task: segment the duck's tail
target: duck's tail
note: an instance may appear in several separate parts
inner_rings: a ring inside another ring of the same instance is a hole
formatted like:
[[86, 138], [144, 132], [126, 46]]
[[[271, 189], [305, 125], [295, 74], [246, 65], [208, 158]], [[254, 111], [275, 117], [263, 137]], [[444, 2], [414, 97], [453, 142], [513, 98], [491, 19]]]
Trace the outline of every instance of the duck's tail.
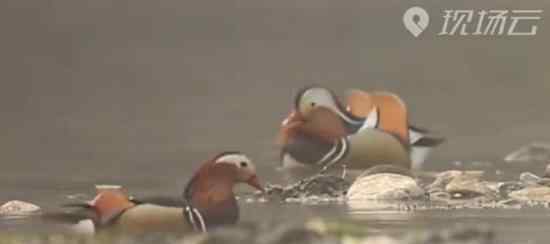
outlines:
[[426, 160], [433, 149], [437, 146], [443, 143], [446, 139], [443, 137], [434, 135], [429, 131], [425, 129], [415, 126], [409, 126], [409, 134], [411, 149], [411, 154], [412, 169], [420, 169]]

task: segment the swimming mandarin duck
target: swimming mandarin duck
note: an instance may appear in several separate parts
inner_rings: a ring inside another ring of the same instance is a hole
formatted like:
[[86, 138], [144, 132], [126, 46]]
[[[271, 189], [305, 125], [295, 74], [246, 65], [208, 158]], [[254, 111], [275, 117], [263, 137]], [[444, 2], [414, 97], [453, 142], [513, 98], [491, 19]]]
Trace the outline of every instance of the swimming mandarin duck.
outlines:
[[[423, 161], [424, 157], [416, 157], [416, 147], [432, 147], [441, 143], [443, 139], [427, 136], [425, 131], [408, 125], [407, 109], [401, 99], [396, 95], [385, 92], [379, 92], [370, 94], [359, 90], [354, 90], [348, 98], [347, 109], [343, 106], [332, 92], [325, 88], [313, 86], [304, 88], [296, 95], [293, 110], [282, 123], [279, 140], [282, 145], [283, 167], [299, 164], [306, 165], [315, 165], [324, 164], [315, 160], [318, 155], [314, 151], [333, 151], [331, 146], [319, 146], [320, 141], [327, 143], [331, 140], [338, 142], [334, 150], [345, 147], [354, 156], [346, 160], [342, 157], [335, 161], [346, 161], [346, 166], [352, 168], [367, 168], [374, 165], [383, 164], [396, 164], [410, 168], [412, 161]], [[341, 151], [342, 156], [347, 152]]]
[[[139, 199], [133, 198], [121, 191], [100, 191], [92, 201], [82, 204], [71, 204], [66, 206], [75, 207], [81, 207], [91, 211], [90, 219], [80, 219], [79, 226], [80, 230], [85, 229], [90, 229], [94, 232], [109, 231], [129, 233], [156, 233], [160, 232], [181, 233], [193, 231], [205, 231], [222, 225], [235, 224], [239, 218], [239, 208], [233, 190], [234, 186], [239, 183], [245, 183], [259, 190], [264, 191], [256, 175], [255, 166], [247, 156], [238, 152], [225, 152], [203, 163], [188, 183], [183, 194], [183, 198], [175, 198], [158, 197]], [[87, 223], [94, 225], [82, 227]]]

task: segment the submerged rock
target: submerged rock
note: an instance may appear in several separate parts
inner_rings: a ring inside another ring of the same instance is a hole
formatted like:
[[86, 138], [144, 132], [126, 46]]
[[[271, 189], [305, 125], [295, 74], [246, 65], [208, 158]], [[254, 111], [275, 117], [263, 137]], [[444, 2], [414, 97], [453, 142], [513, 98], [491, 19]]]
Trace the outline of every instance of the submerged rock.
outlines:
[[495, 243], [495, 236], [494, 232], [490, 229], [485, 227], [460, 227], [462, 228], [457, 228], [440, 231], [436, 232], [414, 233], [410, 233], [402, 240], [398, 243], [413, 244], [491, 244]]
[[550, 143], [538, 142], [533, 142], [533, 143], [523, 146], [515, 151], [507, 155], [504, 160], [507, 162], [533, 163], [543, 163], [541, 162], [548, 163], [550, 160]]
[[546, 177], [546, 173], [545, 172], [545, 177], [540, 177], [532, 173], [528, 172], [524, 172], [520, 174], [520, 183], [521, 183], [527, 186], [533, 186], [537, 185], [550, 186], [550, 178]]
[[347, 221], [332, 221], [320, 219], [315, 219], [307, 222], [306, 227], [326, 236], [334, 236], [343, 241], [338, 243], [382, 244], [493, 244], [495, 240], [495, 234], [491, 229], [485, 226], [475, 225], [452, 228], [434, 231], [430, 230], [416, 231], [412, 231], [399, 236], [375, 235], [367, 228], [359, 222]]
[[0, 216], [23, 216], [35, 214], [40, 211], [40, 207], [34, 204], [27, 202], [17, 200], [14, 200], [7, 202], [1, 206], [0, 207]]
[[532, 173], [528, 172], [524, 172], [520, 174], [519, 179], [522, 184], [529, 185], [538, 185], [541, 180], [542, 179], [538, 176]]
[[381, 173], [379, 174], [369, 174], [358, 177], [349, 189], [346, 196], [348, 201], [367, 200], [411, 200], [423, 198], [425, 194], [424, 190], [417, 184], [416, 180], [409, 176], [391, 173]]
[[304, 244], [325, 243], [329, 244], [338, 242], [332, 235], [325, 235], [315, 230], [310, 229], [303, 225], [291, 224], [284, 225], [264, 224], [251, 224], [243, 224], [214, 229], [207, 234], [203, 234], [191, 236], [187, 236], [176, 243], [183, 244], [233, 244], [248, 243], [252, 244], [256, 243], [261, 244]]

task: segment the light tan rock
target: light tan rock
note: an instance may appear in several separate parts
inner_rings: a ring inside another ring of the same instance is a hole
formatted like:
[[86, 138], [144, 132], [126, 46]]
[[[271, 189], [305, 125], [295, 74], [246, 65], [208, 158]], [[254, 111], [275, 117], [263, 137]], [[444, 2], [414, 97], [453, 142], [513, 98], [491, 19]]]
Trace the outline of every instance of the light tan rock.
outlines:
[[405, 200], [418, 199], [424, 196], [425, 192], [422, 188], [418, 186], [417, 182], [412, 177], [397, 174], [387, 173], [381, 173], [357, 178], [348, 191], [346, 196], [348, 201], [367, 200]]
[[489, 186], [489, 183], [481, 180], [482, 172], [481, 174], [475, 173], [463, 173], [455, 177], [446, 185], [445, 190], [452, 195], [456, 194], [469, 195], [492, 196], [496, 196], [497, 192]]
[[542, 186], [531, 186], [533, 187], [528, 187], [521, 190], [516, 191], [509, 193], [509, 197], [515, 200], [522, 201], [533, 201], [546, 202], [550, 202], [550, 187]]
[[40, 209], [40, 207], [31, 203], [25, 202], [23, 201], [13, 200], [8, 202], [7, 202], [1, 206], [0, 207], [0, 216], [9, 216], [28, 215], [37, 213]]

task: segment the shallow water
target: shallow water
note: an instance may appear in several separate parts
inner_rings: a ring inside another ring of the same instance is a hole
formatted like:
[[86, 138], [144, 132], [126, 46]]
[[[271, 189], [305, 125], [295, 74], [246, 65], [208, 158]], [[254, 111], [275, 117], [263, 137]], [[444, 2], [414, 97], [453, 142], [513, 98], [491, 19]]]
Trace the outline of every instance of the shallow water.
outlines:
[[[0, 9], [2, 36], [0, 63], [5, 69], [1, 72], [0, 107], [0, 202], [15, 199], [31, 201], [49, 210], [56, 210], [69, 194], [92, 192], [94, 183], [121, 184], [140, 194], [178, 194], [199, 162], [222, 150], [241, 150], [251, 155], [258, 165], [261, 178], [267, 182], [280, 182], [281, 176], [276, 170], [278, 153], [273, 141], [279, 124], [291, 105], [293, 93], [303, 86], [314, 83], [328, 86], [342, 96], [348, 87], [368, 90], [385, 89], [399, 93], [409, 105], [411, 121], [445, 135], [449, 140], [435, 151], [427, 165], [426, 170], [461, 168], [482, 169], [499, 178], [516, 178], [521, 171], [541, 172], [546, 164], [512, 164], [503, 162], [504, 155], [531, 141], [550, 141], [548, 108], [550, 83], [546, 51], [550, 36], [542, 21], [538, 36], [521, 38], [501, 37], [437, 37], [438, 28], [431, 28], [417, 40], [402, 28], [401, 15], [410, 5], [409, 1], [273, 1], [165, 1], [161, 3], [125, 1], [94, 1], [87, 4], [60, 2], [6, 0]], [[550, 218], [548, 209], [423, 211], [401, 212], [348, 210], [345, 205], [304, 206], [297, 204], [241, 204], [244, 221], [300, 222], [319, 215], [331, 218], [359, 219], [378, 233], [400, 234], [410, 230], [446, 228], [451, 225], [487, 225], [496, 230], [499, 243], [527, 243], [530, 239], [544, 244]], [[548, 9], [550, 3], [539, 1], [442, 1], [421, 5], [434, 14], [448, 8], [467, 9]], [[36, 226], [26, 220], [1, 220], [1, 230]], [[441, 19], [433, 16], [432, 25], [441, 26]], [[549, 19], [546, 10], [542, 19]]]

